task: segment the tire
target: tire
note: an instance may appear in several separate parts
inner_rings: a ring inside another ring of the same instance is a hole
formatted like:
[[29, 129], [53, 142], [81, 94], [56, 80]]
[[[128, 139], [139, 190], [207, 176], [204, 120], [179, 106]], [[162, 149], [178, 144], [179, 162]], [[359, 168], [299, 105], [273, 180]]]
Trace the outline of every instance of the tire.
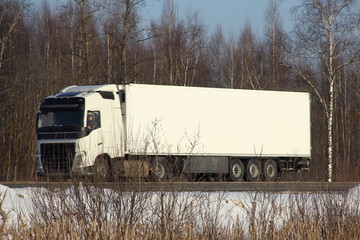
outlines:
[[264, 180], [267, 181], [275, 181], [277, 179], [278, 175], [278, 167], [276, 161], [272, 159], [267, 159], [264, 164], [263, 171]]
[[97, 157], [95, 161], [94, 172], [94, 180], [97, 181], [101, 182], [105, 182], [110, 180], [110, 170], [109, 161], [107, 157]]
[[165, 160], [160, 158], [161, 159], [156, 159], [153, 161], [151, 175], [153, 180], [158, 181], [164, 181], [166, 178], [168, 174], [168, 166]]
[[241, 160], [237, 159], [233, 159], [230, 163], [230, 179], [234, 182], [238, 182], [243, 181], [244, 173], [244, 166]]
[[261, 179], [261, 168], [260, 161], [257, 159], [251, 159], [247, 161], [246, 168], [246, 180], [251, 182], [260, 181]]

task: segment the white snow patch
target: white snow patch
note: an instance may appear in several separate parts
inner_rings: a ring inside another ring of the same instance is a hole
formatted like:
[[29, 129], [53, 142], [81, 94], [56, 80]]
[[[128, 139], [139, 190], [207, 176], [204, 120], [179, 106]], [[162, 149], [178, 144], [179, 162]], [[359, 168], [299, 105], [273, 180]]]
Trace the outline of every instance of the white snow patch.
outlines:
[[[193, 192], [184, 192], [177, 195], [177, 201], [181, 202], [186, 200], [195, 202], [193, 206], [196, 208], [204, 204], [211, 210], [218, 210], [222, 224], [227, 224], [232, 221], [240, 220], [248, 224], [248, 217], [255, 212], [255, 216], [262, 214], [267, 214], [267, 219], [273, 219], [274, 223], [279, 226], [288, 218], [290, 213], [285, 210], [278, 210], [281, 208], [288, 208], [293, 205], [295, 200], [320, 199], [329, 196], [340, 200], [341, 202], [344, 198], [344, 194], [324, 193], [320, 194], [316, 193], [298, 193], [294, 194], [286, 193], [266, 193], [244, 192], [212, 192], [203, 194], [205, 203], [198, 199], [199, 193]], [[10, 188], [0, 184], [0, 209], [3, 213], [8, 214], [9, 219], [8, 223], [12, 224], [17, 223], [19, 215], [26, 221], [30, 221], [29, 217], [34, 209], [32, 198], [41, 196], [38, 194], [51, 194], [51, 191], [44, 188]], [[351, 207], [360, 208], [360, 185], [349, 190], [346, 196], [347, 204]], [[74, 189], [70, 187], [66, 192], [69, 201], [74, 201]], [[159, 193], [154, 192], [150, 194], [151, 198], [150, 202], [154, 203], [159, 200]], [[83, 189], [78, 190], [83, 191], [84, 197], [88, 197]], [[111, 190], [105, 190], [106, 194], [111, 194]], [[306, 203], [311, 207], [311, 201]], [[0, 218], [0, 224], [5, 220]], [[167, 196], [171, 197], [171, 193]]]
[[[32, 189], [30, 188], [15, 188], [13, 189], [6, 186], [0, 184], [0, 210], [2, 210], [3, 214], [9, 218], [8, 223], [12, 224], [17, 223], [17, 218], [21, 215], [24, 220], [28, 220], [29, 214], [32, 211], [33, 207], [31, 199]], [[0, 218], [0, 223], [5, 220]]]

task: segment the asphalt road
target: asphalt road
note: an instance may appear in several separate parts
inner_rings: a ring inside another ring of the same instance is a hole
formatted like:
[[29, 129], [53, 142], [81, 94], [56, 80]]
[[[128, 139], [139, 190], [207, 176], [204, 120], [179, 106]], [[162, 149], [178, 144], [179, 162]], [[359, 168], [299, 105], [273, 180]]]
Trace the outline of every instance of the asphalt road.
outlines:
[[104, 183], [82, 182], [72, 182], [0, 182], [0, 184], [13, 188], [41, 187], [50, 188], [65, 188], [73, 185], [78, 186], [84, 186], [88, 185], [114, 189], [125, 191], [204, 191], [208, 192], [215, 191], [250, 192], [248, 191], [261, 192], [345, 192], [354, 187], [360, 185], [360, 182], [336, 182], [332, 183], [324, 182], [118, 182]]

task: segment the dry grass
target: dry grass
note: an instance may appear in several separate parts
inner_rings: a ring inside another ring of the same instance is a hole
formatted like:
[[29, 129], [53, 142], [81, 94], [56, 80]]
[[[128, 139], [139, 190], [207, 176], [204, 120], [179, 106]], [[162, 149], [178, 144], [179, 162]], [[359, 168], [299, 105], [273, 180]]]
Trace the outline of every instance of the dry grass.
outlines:
[[[226, 194], [220, 194], [216, 197], [207, 193], [151, 192], [126, 192], [119, 189], [112, 190], [80, 185], [64, 190], [55, 189], [34, 191], [32, 199], [35, 209], [30, 215], [31, 221], [23, 220], [21, 215], [17, 225], [6, 224], [8, 220], [7, 213], [2, 210], [2, 201], [0, 201], [0, 233], [3, 239], [155, 239], [343, 239], [360, 239], [360, 196], [350, 202], [347, 195], [311, 194], [292, 194], [286, 195], [262, 193], [249, 193], [246, 199], [237, 199], [233, 209], [225, 209]], [[244, 215], [233, 215], [239, 209]]]

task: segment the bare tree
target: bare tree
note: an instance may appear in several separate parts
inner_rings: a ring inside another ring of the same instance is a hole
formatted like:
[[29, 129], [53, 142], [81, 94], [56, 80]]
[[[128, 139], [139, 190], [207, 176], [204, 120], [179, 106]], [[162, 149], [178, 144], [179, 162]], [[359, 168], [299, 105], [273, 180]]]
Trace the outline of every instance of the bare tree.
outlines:
[[167, 0], [164, 4], [160, 29], [161, 27], [162, 35], [161, 33], [163, 46], [162, 49], [162, 56], [166, 62], [165, 63], [167, 69], [168, 84], [175, 84], [177, 75], [176, 68], [176, 61], [179, 57], [179, 49], [180, 45], [179, 38], [179, 34], [181, 31], [177, 18], [177, 10], [174, 4], [173, 0]]
[[[226, 53], [225, 66], [225, 70], [226, 78], [228, 79], [230, 88], [236, 88], [236, 86], [239, 80], [238, 67], [238, 65], [236, 57], [236, 45], [235, 41], [233, 37], [231, 37], [226, 46]], [[242, 85], [238, 87], [242, 88]]]
[[225, 79], [224, 67], [225, 55], [225, 48], [226, 50], [225, 43], [225, 38], [223, 33], [222, 28], [219, 24], [211, 37], [209, 42], [208, 49], [208, 53], [207, 55], [211, 74], [210, 79], [211, 84], [212, 86], [221, 87], [226, 87], [227, 83]]
[[253, 32], [251, 26], [249, 22], [247, 22], [240, 33], [238, 51], [238, 56], [240, 60], [241, 69], [240, 73], [240, 77], [242, 82], [247, 84], [250, 88], [255, 89], [264, 89], [265, 87], [262, 81], [264, 71], [264, 62], [262, 50], [259, 45]]
[[200, 20], [197, 12], [190, 12], [185, 19], [178, 19], [176, 7], [173, 0], [166, 0], [164, 4], [161, 18], [158, 22], [152, 21], [152, 35], [157, 36], [151, 40], [151, 49], [153, 60], [153, 67], [152, 78], [154, 82], [162, 84], [179, 85], [194, 85], [197, 79], [198, 69], [201, 61], [203, 42], [204, 27]]
[[73, 82], [80, 84], [84, 83], [87, 84], [96, 82], [96, 78], [99, 60], [97, 52], [98, 48], [98, 36], [95, 15], [99, 10], [100, 8], [96, 1], [88, 0], [68, 0], [62, 7], [60, 14], [62, 21], [62, 26], [64, 33], [67, 37], [65, 40], [68, 48], [67, 53], [70, 57]]
[[159, 69], [157, 69], [162, 67], [161, 61], [162, 62], [160, 57], [158, 55], [162, 54], [161, 53], [161, 47], [156, 43], [155, 39], [158, 39], [158, 35], [160, 35], [158, 27], [156, 23], [157, 22], [151, 21], [150, 26], [150, 31], [153, 36], [155, 36], [150, 42], [150, 46], [151, 62], [151, 66], [152, 70], [151, 75], [151, 82], [152, 84], [156, 84], [158, 82], [159, 78], [158, 73]]
[[23, 77], [28, 69], [28, 63], [27, 58], [29, 53], [28, 42], [28, 33], [25, 22], [25, 17], [29, 6], [27, 1], [15, 1], [0, 1], [0, 81], [2, 90], [0, 92], [0, 162], [0, 178], [7, 180], [15, 180], [21, 170], [22, 166], [21, 161], [30, 149], [28, 148], [30, 144], [21, 144], [22, 139], [28, 139], [30, 131], [26, 129], [22, 128], [29, 115], [29, 103], [26, 92], [28, 86]]
[[[294, 52], [294, 66], [297, 73], [310, 85], [322, 104], [326, 114], [327, 124], [328, 182], [334, 181], [334, 159], [333, 155], [334, 141], [334, 105], [337, 92], [335, 86], [337, 82], [342, 81], [342, 72], [345, 67], [360, 60], [360, 43], [357, 35], [360, 28], [360, 22], [359, 5], [358, 1], [352, 0], [303, 0], [302, 5], [296, 8], [297, 18], [297, 22], [295, 27], [296, 49]], [[304, 59], [308, 60], [306, 64], [312, 68], [312, 73], [303, 70], [302, 66]]]
[[199, 15], [198, 12], [193, 12], [188, 15], [186, 21], [185, 30], [183, 38], [183, 43], [184, 47], [182, 49], [182, 54], [180, 55], [181, 59], [181, 68], [183, 73], [181, 85], [185, 86], [190, 85], [190, 86], [194, 84], [194, 80], [199, 62], [199, 57], [200, 59], [203, 38], [204, 28], [202, 24], [199, 19]]
[[[118, 81], [124, 83], [134, 82], [138, 73], [135, 71], [137, 68], [139, 63], [143, 61], [142, 57], [140, 60], [134, 52], [131, 53], [131, 48], [143, 41], [147, 39], [142, 36], [142, 32], [146, 29], [140, 27], [141, 19], [138, 13], [141, 7], [145, 5], [145, 0], [108, 0], [110, 1], [105, 1], [106, 17], [104, 24], [104, 32], [106, 36], [107, 56], [107, 74], [108, 82]], [[128, 55], [132, 53], [132, 57]]]
[[286, 58], [286, 36], [282, 26], [282, 22], [279, 11], [280, 3], [282, 3], [278, 0], [271, 0], [266, 11], [265, 20], [266, 18], [265, 33], [265, 49], [267, 58], [266, 61], [267, 69], [269, 73], [268, 76], [268, 80], [270, 83], [270, 88], [275, 89], [284, 89], [286, 83], [285, 79], [288, 78], [287, 69], [285, 66]]
[[16, 30], [17, 25], [22, 18], [24, 11], [28, 6], [26, 0], [0, 0], [0, 26], [1, 30], [0, 35], [0, 71], [3, 67], [3, 65], [7, 60], [5, 57], [5, 52], [8, 46], [11, 36]]

